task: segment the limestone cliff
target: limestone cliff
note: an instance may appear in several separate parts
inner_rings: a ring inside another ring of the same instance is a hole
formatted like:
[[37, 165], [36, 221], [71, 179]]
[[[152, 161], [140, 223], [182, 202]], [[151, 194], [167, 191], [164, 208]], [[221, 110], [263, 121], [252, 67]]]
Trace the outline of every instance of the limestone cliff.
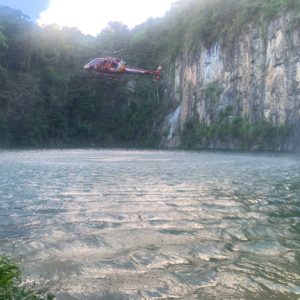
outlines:
[[[180, 137], [187, 121], [192, 118], [196, 118], [199, 123], [209, 127], [218, 117], [222, 112], [227, 111], [227, 119], [240, 117], [251, 125], [264, 120], [276, 127], [284, 126], [290, 128], [286, 137], [276, 148], [286, 150], [295, 150], [300, 149], [300, 28], [291, 29], [290, 22], [292, 13], [283, 13], [278, 16], [265, 27], [252, 24], [241, 35], [235, 39], [235, 43], [231, 45], [222, 45], [217, 42], [209, 48], [200, 47], [196, 53], [187, 51], [174, 62], [173, 71], [166, 75], [167, 89], [168, 95], [172, 98], [174, 105], [174, 111], [166, 118], [164, 130], [169, 133], [164, 135], [163, 145], [171, 147], [180, 145]], [[238, 143], [216, 140], [208, 145], [212, 148], [239, 148]]]

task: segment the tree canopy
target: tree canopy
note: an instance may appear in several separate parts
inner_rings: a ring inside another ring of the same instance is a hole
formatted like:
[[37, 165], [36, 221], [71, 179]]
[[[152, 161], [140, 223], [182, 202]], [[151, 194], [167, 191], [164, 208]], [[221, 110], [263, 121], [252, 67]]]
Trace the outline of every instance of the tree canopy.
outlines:
[[185, 51], [196, 49], [202, 45], [208, 46], [216, 41], [224, 42], [233, 41], [239, 32], [250, 22], [256, 20], [269, 20], [278, 12], [287, 8], [300, 10], [299, 0], [178, 0], [163, 18], [151, 19], [131, 30], [126, 26], [117, 22], [112, 22], [96, 37], [84, 35], [76, 28], [59, 28], [55, 25], [49, 25], [42, 28], [32, 22], [21, 11], [2, 6], [0, 8], [0, 146], [46, 146], [69, 145], [121, 145], [154, 146], [159, 144], [159, 126], [171, 105], [162, 85], [158, 86], [148, 79], [124, 79], [119, 81], [101, 80], [96, 76], [84, 73], [82, 66], [94, 57], [115, 56], [125, 59], [129, 65], [133, 65], [154, 69], [160, 64], [171, 65], [175, 58]]

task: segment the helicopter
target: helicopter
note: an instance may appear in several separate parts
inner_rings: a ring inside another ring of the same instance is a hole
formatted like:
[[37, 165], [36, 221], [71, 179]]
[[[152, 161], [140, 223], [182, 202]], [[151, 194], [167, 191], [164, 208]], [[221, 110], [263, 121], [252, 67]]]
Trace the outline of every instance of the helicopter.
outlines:
[[128, 66], [127, 67], [126, 62], [119, 58], [106, 57], [104, 58], [95, 58], [88, 63], [84, 65], [84, 70], [89, 71], [94, 71], [99, 73], [104, 76], [108, 75], [117, 75], [115, 76], [122, 75], [153, 75], [155, 80], [159, 82], [161, 75], [161, 71], [162, 67], [160, 65], [157, 70], [151, 70], [140, 68]]

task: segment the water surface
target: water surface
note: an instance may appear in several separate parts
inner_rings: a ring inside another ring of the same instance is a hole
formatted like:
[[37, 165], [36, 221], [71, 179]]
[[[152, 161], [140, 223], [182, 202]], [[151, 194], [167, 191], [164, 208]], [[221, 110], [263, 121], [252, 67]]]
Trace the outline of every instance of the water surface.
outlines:
[[57, 295], [57, 299], [286, 299], [300, 299], [300, 156], [296, 154], [200, 152], [202, 153], [179, 152], [101, 150], [49, 150], [43, 151], [0, 151], [0, 252], [12, 254], [22, 265], [26, 281], [49, 287]]

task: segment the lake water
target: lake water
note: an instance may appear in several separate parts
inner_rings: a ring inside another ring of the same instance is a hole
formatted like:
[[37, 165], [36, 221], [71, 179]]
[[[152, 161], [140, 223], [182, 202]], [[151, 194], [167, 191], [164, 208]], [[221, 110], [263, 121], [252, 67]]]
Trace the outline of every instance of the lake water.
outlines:
[[0, 151], [0, 252], [12, 255], [21, 265], [26, 281], [48, 287], [57, 295], [57, 299], [268, 299], [300, 299], [300, 158], [299, 154], [203, 152], [126, 151], [120, 150], [49, 150], [43, 151]]

